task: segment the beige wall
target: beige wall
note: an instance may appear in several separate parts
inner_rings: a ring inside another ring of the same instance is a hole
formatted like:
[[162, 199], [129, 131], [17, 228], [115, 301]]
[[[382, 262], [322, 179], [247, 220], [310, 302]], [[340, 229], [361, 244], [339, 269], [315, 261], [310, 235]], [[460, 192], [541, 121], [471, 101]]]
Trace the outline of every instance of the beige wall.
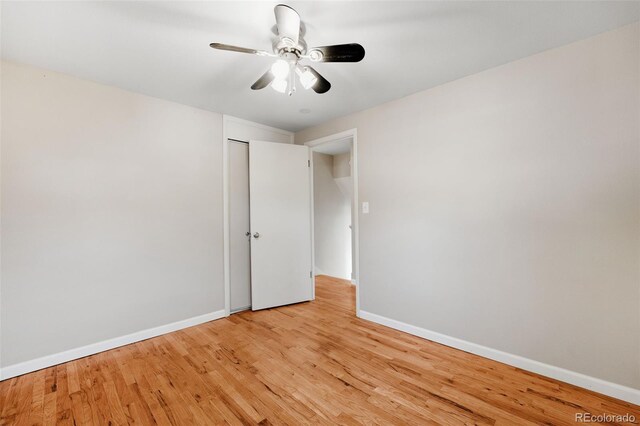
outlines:
[[362, 310], [493, 348], [624, 385], [640, 388], [640, 111], [639, 28], [637, 24], [514, 62], [299, 132], [296, 144], [356, 127], [358, 132], [359, 198], [370, 203], [370, 215], [360, 215], [360, 283]]
[[350, 163], [351, 155], [350, 151], [345, 153], [339, 154], [333, 156], [333, 177], [336, 178], [348, 177], [351, 176], [351, 165]]
[[336, 156], [313, 152], [313, 159], [314, 166], [313, 173], [314, 199], [314, 251], [315, 273], [350, 280], [352, 268], [351, 263], [351, 231], [349, 227], [351, 220], [351, 201], [347, 194], [343, 194], [334, 177], [333, 173]]
[[222, 261], [222, 115], [120, 90], [29, 66], [2, 63], [2, 166], [2, 263], [1, 267], [2, 367], [224, 309]]

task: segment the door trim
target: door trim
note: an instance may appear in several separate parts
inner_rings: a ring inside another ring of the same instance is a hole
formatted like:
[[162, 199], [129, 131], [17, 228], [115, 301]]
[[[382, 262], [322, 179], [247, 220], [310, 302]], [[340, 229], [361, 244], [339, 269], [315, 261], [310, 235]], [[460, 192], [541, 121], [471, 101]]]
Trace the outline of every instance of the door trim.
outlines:
[[[305, 143], [312, 151], [321, 145], [332, 142], [350, 138], [352, 141], [352, 161], [351, 168], [353, 188], [353, 199], [352, 208], [354, 240], [352, 249], [354, 253], [355, 264], [354, 265], [354, 272], [356, 291], [356, 316], [361, 318], [360, 303], [360, 290], [361, 282], [360, 278], [359, 223], [358, 169], [357, 129], [356, 127], [348, 130], [317, 139]], [[314, 228], [313, 181], [313, 160], [311, 160], [311, 181], [312, 215], [312, 244], [314, 244]], [[312, 246], [313, 263], [312, 261], [313, 274], [315, 277], [315, 252]], [[314, 286], [314, 299], [315, 297], [315, 284]]]
[[252, 128], [267, 130], [284, 135], [289, 137], [290, 143], [294, 144], [294, 133], [280, 129], [249, 121], [225, 114], [223, 117], [222, 135], [223, 139], [222, 154], [223, 196], [223, 274], [225, 307], [224, 308], [224, 316], [227, 317], [231, 314], [230, 309], [230, 234], [229, 211], [230, 200], [229, 195], [230, 190], [229, 167], [229, 139], [233, 139], [243, 142], [249, 142], [248, 138], [239, 135], [231, 134], [228, 123], [233, 123], [241, 125], [248, 131]]

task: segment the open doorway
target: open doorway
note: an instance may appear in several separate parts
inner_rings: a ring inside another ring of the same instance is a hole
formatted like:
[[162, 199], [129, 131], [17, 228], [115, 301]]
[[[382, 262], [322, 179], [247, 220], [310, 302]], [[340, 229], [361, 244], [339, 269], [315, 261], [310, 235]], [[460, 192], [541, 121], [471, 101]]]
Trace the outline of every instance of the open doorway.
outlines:
[[313, 242], [314, 274], [318, 281], [346, 285], [356, 285], [356, 314], [359, 310], [359, 301], [357, 288], [358, 280], [357, 251], [357, 192], [356, 137], [355, 130], [349, 131], [306, 143], [312, 150], [313, 184]]
[[351, 140], [345, 139], [338, 144], [319, 146], [313, 153], [314, 235], [314, 263], [316, 275], [325, 275], [351, 282], [353, 280], [352, 233], [352, 202], [351, 151]]

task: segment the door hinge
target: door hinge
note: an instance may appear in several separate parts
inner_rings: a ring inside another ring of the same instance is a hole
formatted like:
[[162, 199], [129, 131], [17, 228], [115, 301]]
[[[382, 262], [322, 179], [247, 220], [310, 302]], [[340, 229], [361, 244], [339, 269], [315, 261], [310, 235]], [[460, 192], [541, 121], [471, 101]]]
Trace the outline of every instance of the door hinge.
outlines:
[[310, 167], [310, 160], [308, 160], [308, 167]]
[[310, 271], [310, 278], [313, 278], [312, 271]]

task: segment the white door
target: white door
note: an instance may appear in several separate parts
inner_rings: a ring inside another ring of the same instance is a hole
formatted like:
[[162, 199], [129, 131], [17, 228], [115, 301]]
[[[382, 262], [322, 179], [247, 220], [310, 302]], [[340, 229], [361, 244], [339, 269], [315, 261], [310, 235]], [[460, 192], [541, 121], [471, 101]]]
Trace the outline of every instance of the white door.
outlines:
[[230, 256], [229, 260], [230, 266], [230, 312], [237, 312], [251, 308], [250, 246], [249, 234], [250, 226], [249, 211], [250, 207], [249, 196], [249, 145], [246, 143], [229, 140], [229, 208]]
[[252, 309], [256, 310], [311, 300], [313, 296], [313, 290], [311, 242], [311, 209], [309, 148], [305, 146], [251, 140], [249, 150], [250, 190], [251, 207], [250, 211], [251, 233], [251, 289]]

